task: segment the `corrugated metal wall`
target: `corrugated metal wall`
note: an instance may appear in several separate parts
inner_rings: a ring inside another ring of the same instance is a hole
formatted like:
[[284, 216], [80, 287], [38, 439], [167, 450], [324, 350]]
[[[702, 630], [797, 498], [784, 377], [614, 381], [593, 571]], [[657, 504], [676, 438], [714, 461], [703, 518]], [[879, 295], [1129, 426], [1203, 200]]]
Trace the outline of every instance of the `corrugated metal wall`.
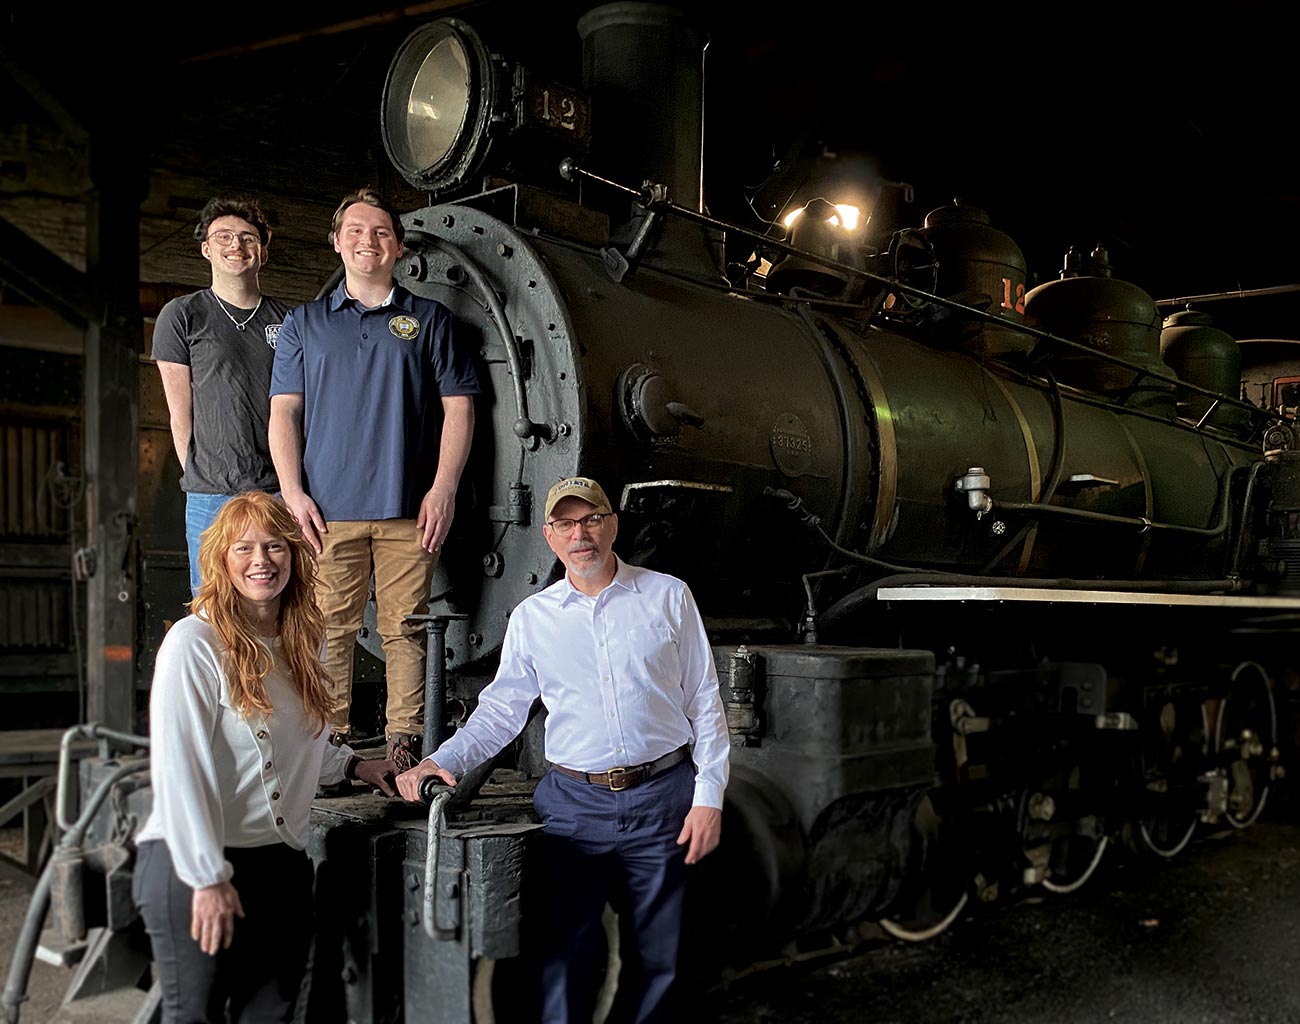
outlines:
[[61, 421], [5, 417], [0, 423], [0, 543], [16, 541], [61, 543], [67, 541], [69, 512], [58, 504], [52, 477], [56, 463], [68, 468], [68, 424], [66, 419]]

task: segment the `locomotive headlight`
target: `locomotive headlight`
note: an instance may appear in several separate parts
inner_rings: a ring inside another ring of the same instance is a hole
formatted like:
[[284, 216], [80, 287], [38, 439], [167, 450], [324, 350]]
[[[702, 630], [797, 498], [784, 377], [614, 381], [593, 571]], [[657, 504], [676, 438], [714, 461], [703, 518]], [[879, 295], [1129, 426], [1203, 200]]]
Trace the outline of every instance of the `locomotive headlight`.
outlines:
[[396, 167], [413, 186], [436, 193], [459, 185], [480, 166], [489, 146], [487, 127], [500, 91], [498, 69], [475, 30], [456, 19], [444, 19], [421, 27], [410, 35], [396, 53], [389, 70], [382, 99], [381, 122], [384, 147]]
[[414, 188], [436, 194], [463, 191], [477, 184], [479, 174], [514, 159], [514, 164], [544, 167], [547, 181], [553, 186], [560, 157], [583, 154], [589, 141], [590, 105], [582, 94], [563, 85], [536, 77], [522, 64], [512, 64], [490, 52], [477, 32], [469, 24], [449, 17], [424, 25], [407, 37], [390, 64], [381, 104], [381, 129], [386, 152], [397, 169]]

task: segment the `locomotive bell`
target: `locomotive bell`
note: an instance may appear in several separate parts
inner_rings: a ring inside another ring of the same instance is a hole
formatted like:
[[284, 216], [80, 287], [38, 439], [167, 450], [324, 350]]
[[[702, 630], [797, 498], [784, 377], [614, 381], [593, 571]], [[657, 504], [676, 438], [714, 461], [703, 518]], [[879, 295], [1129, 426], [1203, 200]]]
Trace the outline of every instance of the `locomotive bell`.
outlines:
[[[948, 297], [971, 293], [988, 297], [997, 307], [989, 309], [1010, 324], [1023, 324], [1027, 273], [1026, 261], [1018, 245], [1007, 235], [991, 226], [989, 214], [954, 198], [953, 205], [932, 210], [925, 219], [923, 232], [933, 251], [938, 267], [937, 294]], [[982, 330], [964, 343], [985, 355], [1027, 353], [1035, 345], [1033, 335], [985, 324]]]
[[[1240, 348], [1229, 334], [1213, 326], [1210, 314], [1189, 309], [1173, 313], [1165, 319], [1160, 336], [1160, 350], [1165, 363], [1184, 381], [1229, 397], [1236, 397], [1240, 390], [1242, 359]], [[1199, 398], [1198, 402], [1202, 409], [1209, 404], [1209, 399]]]
[[[1138, 286], [1112, 277], [1105, 248], [1095, 247], [1085, 273], [1075, 250], [1069, 251], [1061, 278], [1032, 289], [1025, 297], [1026, 323], [1083, 345], [1103, 354], [1121, 358], [1155, 374], [1167, 372], [1159, 353], [1161, 319], [1154, 300]], [[1134, 370], [1090, 357], [1074, 349], [1043, 342], [1038, 347], [1039, 356], [1050, 355], [1050, 364], [1061, 381], [1104, 394], [1124, 392], [1138, 384], [1139, 392], [1132, 403], [1166, 415], [1173, 412], [1173, 395], [1163, 387], [1143, 390]]]

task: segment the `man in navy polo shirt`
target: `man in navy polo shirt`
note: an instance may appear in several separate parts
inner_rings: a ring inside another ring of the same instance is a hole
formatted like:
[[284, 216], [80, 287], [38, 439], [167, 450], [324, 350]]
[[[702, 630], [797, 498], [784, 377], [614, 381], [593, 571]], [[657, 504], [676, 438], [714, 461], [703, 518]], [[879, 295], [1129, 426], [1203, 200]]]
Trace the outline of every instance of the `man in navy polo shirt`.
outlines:
[[270, 448], [284, 498], [319, 557], [319, 602], [326, 619], [326, 668], [337, 707], [331, 725], [334, 736], [348, 737], [354, 639], [361, 626], [373, 567], [377, 621], [386, 659], [388, 756], [401, 772], [418, 761], [423, 724], [424, 630], [405, 621], [407, 614], [426, 612], [433, 569], [453, 516], [456, 491], [470, 451], [478, 377], [469, 355], [456, 340], [452, 316], [442, 304], [412, 295], [393, 281], [392, 271], [402, 252], [403, 224], [383, 197], [367, 187], [344, 197], [331, 222], [331, 239], [345, 269], [345, 278], [329, 296], [291, 310], [280, 333], [271, 382]]

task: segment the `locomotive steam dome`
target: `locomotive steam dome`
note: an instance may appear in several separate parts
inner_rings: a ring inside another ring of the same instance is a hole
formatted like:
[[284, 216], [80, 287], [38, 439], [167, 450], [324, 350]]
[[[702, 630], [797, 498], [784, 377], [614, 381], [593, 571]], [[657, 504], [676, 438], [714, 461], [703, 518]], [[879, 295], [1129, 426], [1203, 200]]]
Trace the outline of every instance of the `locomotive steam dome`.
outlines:
[[[1103, 354], [1123, 360], [1152, 373], [1164, 373], [1166, 368], [1159, 354], [1161, 319], [1154, 300], [1138, 286], [1112, 277], [1106, 251], [1098, 246], [1091, 255], [1089, 273], [1081, 273], [1079, 254], [1071, 248], [1060, 279], [1033, 288], [1025, 298], [1026, 323], [1053, 334], [1076, 341]], [[1061, 381], [1105, 394], [1115, 394], [1140, 384], [1133, 369], [1091, 358], [1077, 350], [1055, 346], [1050, 364]], [[1136, 401], [1151, 409], [1172, 412], [1172, 397], [1164, 387], [1148, 390]]]
[[[983, 210], [954, 199], [953, 205], [932, 210], [924, 221], [924, 233], [933, 250], [939, 268], [935, 291], [944, 297], [977, 296], [992, 300], [988, 309], [1012, 325], [1024, 323], [1027, 270], [1025, 257], [1016, 242], [1009, 236], [992, 226], [989, 215]], [[996, 355], [1028, 352], [1034, 345], [1034, 336], [1012, 330], [988, 326], [973, 339], [983, 354]]]
[[1174, 313], [1166, 318], [1160, 336], [1160, 349], [1164, 361], [1182, 380], [1224, 395], [1234, 396], [1240, 389], [1242, 365], [1241, 350], [1233, 337], [1215, 326], [1209, 314], [1189, 309]]

